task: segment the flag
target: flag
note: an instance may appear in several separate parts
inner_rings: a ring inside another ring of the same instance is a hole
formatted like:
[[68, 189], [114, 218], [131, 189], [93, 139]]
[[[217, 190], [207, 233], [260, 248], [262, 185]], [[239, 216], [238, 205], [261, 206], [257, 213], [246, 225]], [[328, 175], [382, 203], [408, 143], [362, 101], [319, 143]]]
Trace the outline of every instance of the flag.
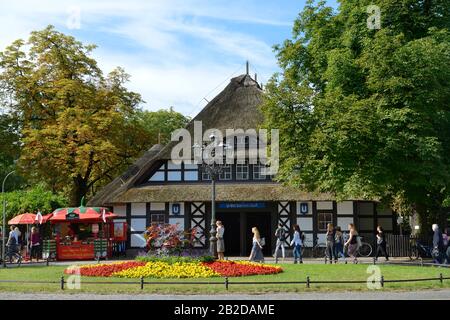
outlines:
[[35, 220], [36, 221], [40, 224], [42, 224], [43, 218], [43, 217], [40, 210], [38, 210]]
[[106, 210], [107, 209], [103, 208], [102, 217], [104, 223], [106, 223]]

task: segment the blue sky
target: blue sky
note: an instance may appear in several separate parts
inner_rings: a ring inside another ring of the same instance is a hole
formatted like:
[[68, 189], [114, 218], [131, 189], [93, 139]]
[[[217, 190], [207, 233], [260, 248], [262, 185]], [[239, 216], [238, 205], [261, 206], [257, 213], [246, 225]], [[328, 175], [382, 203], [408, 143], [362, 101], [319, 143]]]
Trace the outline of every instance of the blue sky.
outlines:
[[[3, 1], [0, 5], [0, 51], [17, 38], [26, 39], [32, 30], [39, 30], [51, 23], [60, 31], [74, 36], [83, 42], [98, 44], [94, 56], [105, 73], [117, 66], [123, 67], [131, 76], [129, 88], [141, 94], [146, 102], [142, 107], [149, 110], [155, 110], [172, 106], [178, 111], [189, 116], [195, 116], [207, 102], [203, 98], [210, 100], [226, 85], [231, 77], [245, 72], [245, 61], [250, 60], [251, 74], [258, 73], [258, 80], [264, 82], [278, 69], [272, 46], [290, 37], [293, 22], [305, 4], [305, 0], [226, 0], [130, 0], [126, 1], [96, 0], [63, 1], [49, 0], [22, 0], [18, 1]], [[329, 5], [336, 6], [333, 0]]]

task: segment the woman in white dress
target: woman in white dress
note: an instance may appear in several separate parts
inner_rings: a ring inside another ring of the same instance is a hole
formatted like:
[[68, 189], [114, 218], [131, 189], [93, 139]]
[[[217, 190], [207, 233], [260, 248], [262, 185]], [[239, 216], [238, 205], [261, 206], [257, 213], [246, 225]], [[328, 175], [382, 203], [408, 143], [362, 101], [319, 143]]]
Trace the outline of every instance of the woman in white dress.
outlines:
[[216, 224], [217, 228], [216, 233], [217, 243], [217, 247], [218, 259], [220, 260], [224, 260], [224, 253], [225, 249], [224, 240], [224, 227], [221, 221], [217, 221]]

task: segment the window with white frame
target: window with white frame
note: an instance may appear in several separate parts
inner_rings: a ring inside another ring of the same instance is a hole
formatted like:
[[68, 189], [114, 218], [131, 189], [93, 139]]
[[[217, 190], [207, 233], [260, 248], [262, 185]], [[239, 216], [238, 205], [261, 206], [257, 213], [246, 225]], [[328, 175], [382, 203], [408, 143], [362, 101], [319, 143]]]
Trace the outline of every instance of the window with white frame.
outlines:
[[219, 177], [220, 180], [232, 180], [232, 169], [231, 165], [227, 164], [229, 165], [224, 165], [220, 174]]
[[260, 164], [256, 164], [254, 165], [253, 166], [253, 180], [264, 180], [266, 179], [266, 175], [264, 174], [265, 166]]
[[150, 178], [149, 181], [165, 181], [165, 169], [166, 165], [164, 163]]
[[327, 225], [331, 223], [333, 223], [332, 214], [333, 213], [325, 212], [319, 212], [318, 215], [318, 231], [327, 231]]
[[151, 214], [151, 224], [164, 224], [166, 223], [165, 218], [165, 214]]
[[249, 168], [248, 164], [236, 164], [236, 180], [248, 180], [249, 178]]

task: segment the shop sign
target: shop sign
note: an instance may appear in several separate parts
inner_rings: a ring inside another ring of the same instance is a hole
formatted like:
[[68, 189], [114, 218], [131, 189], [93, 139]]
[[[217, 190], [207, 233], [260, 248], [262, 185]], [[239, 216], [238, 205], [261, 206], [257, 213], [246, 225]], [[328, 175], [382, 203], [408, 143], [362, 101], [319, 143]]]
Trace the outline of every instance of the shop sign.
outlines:
[[79, 214], [74, 212], [70, 212], [66, 214], [66, 220], [75, 220], [79, 219]]
[[256, 209], [262, 208], [266, 208], [266, 203], [262, 202], [224, 202], [218, 204], [218, 208], [223, 209], [230, 209], [243, 208], [247, 209], [252, 208], [258, 208]]
[[172, 206], [172, 214], [175, 215], [179, 215], [181, 210], [181, 207], [179, 203], [173, 203]]
[[309, 207], [308, 203], [300, 203], [300, 212], [301, 214], [306, 215], [309, 211]]

